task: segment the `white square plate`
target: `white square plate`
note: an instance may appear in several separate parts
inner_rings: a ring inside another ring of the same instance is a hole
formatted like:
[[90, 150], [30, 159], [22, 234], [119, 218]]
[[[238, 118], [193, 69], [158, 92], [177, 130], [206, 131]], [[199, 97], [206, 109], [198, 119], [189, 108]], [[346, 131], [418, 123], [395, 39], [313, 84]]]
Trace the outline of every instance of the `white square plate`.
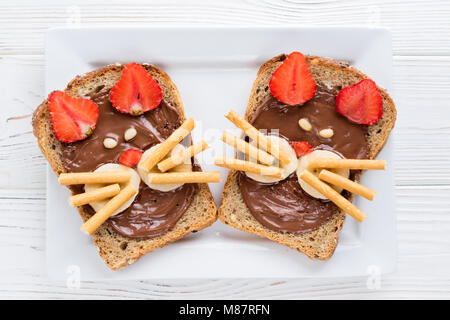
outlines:
[[[231, 107], [243, 115], [259, 65], [277, 54], [295, 51], [348, 61], [375, 80], [381, 86], [391, 90], [391, 40], [389, 32], [383, 29], [351, 28], [198, 28], [174, 27], [170, 28], [111, 28], [53, 29], [48, 32], [46, 48], [46, 92], [62, 88], [75, 76], [111, 63], [146, 62], [160, 67], [167, 72], [179, 89], [187, 115], [196, 119], [197, 126], [193, 133], [193, 139], [203, 138], [214, 147], [200, 159], [205, 170], [218, 170], [212, 163], [214, 152], [223, 153], [225, 148], [216, 136], [225, 129], [236, 130], [223, 116]], [[213, 226], [144, 256], [135, 264], [115, 272], [108, 269], [99, 256], [91, 239], [79, 231], [81, 220], [76, 210], [69, 207], [67, 200], [69, 193], [67, 189], [58, 185], [56, 177], [52, 170], [48, 169], [47, 198], [47, 264], [50, 277], [60, 279], [79, 267], [82, 280], [168, 278], [238, 278], [269, 277], [273, 278], [361, 276], [373, 271], [385, 273], [393, 271], [396, 264], [396, 238], [394, 197], [393, 149], [392, 135], [378, 158], [387, 160], [388, 168], [387, 172], [365, 172], [362, 183], [378, 191], [375, 201], [370, 202], [358, 197], [355, 204], [369, 215], [361, 225], [347, 217], [335, 255], [327, 261], [313, 261], [294, 250], [263, 238], [236, 230], [217, 221]], [[223, 184], [210, 184], [217, 205], [219, 204]], [[223, 182], [227, 171], [222, 170]]]

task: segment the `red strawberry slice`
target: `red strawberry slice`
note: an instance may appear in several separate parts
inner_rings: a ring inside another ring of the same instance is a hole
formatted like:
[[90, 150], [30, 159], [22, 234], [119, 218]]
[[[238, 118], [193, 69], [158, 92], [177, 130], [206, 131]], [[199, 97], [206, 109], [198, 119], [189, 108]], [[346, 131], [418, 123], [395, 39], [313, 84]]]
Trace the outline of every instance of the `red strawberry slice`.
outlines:
[[313, 149], [310, 144], [304, 141], [299, 141], [301, 142], [292, 142], [291, 144], [295, 151], [298, 158], [307, 154], [313, 151]]
[[161, 102], [162, 98], [162, 92], [160, 86], [146, 70], [146, 69], [139, 64], [135, 63], [131, 63], [124, 66], [123, 72], [120, 79], [111, 90], [110, 95], [110, 99], [112, 104], [118, 111], [135, 115], [139, 115], [145, 112], [157, 108]]
[[133, 167], [137, 165], [141, 159], [142, 153], [140, 150], [132, 149], [128, 149], [120, 156], [119, 161], [122, 164], [129, 167]]
[[272, 75], [269, 85], [272, 95], [282, 102], [291, 105], [301, 104], [309, 100], [314, 97], [316, 90], [316, 84], [310, 72], [304, 55], [299, 52], [292, 52], [284, 61]]
[[57, 139], [63, 142], [68, 143], [85, 139], [92, 134], [97, 122], [99, 111], [98, 106], [91, 100], [80, 98], [75, 98], [62, 91], [55, 91], [50, 94], [48, 99], [49, 103], [49, 108], [53, 130]]
[[336, 97], [336, 111], [350, 120], [357, 123], [370, 125], [376, 123], [381, 117], [383, 113], [383, 106], [382, 97], [374, 81], [369, 79], [365, 79], [354, 85], [343, 88]]

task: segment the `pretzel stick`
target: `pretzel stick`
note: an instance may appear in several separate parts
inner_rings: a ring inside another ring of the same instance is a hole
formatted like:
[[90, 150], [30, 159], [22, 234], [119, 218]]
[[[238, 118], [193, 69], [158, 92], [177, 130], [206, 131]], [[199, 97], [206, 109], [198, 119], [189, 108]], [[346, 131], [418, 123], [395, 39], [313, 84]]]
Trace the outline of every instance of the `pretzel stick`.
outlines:
[[227, 132], [223, 132], [221, 140], [231, 146], [247, 155], [252, 158], [260, 162], [265, 164], [270, 165], [274, 162], [274, 157], [268, 153], [262, 150], [255, 147], [244, 140], [237, 137]]
[[165, 172], [182, 163], [187, 159], [191, 158], [195, 155], [201, 152], [210, 146], [203, 140], [192, 145], [188, 148], [180, 151], [168, 158], [162, 161], [157, 164], [158, 168], [161, 172]]
[[372, 160], [350, 159], [334, 159], [318, 158], [308, 159], [308, 169], [315, 168], [335, 168], [356, 169], [360, 169], [385, 170], [386, 160]]
[[132, 185], [128, 184], [125, 188], [120, 191], [117, 195], [110, 200], [96, 213], [87, 221], [82, 225], [80, 229], [90, 234], [96, 231], [99, 226], [103, 223], [119, 208], [134, 195], [136, 191]]
[[149, 183], [154, 184], [167, 184], [190, 183], [212, 183], [221, 181], [220, 172], [215, 171], [213, 172], [179, 172], [157, 173], [149, 173]]
[[119, 184], [112, 184], [114, 185], [109, 185], [105, 187], [99, 188], [92, 191], [88, 192], [81, 193], [70, 197], [68, 202], [75, 207], [80, 206], [96, 201], [106, 199], [112, 197], [116, 195], [120, 192], [120, 188]]
[[335, 204], [344, 211], [350, 215], [354, 218], [359, 222], [361, 222], [366, 218], [366, 214], [365, 214], [358, 208], [328, 185], [320, 180], [308, 170], [304, 170], [300, 175], [300, 178], [309, 184], [319, 192]]
[[193, 129], [195, 125], [194, 120], [191, 118], [185, 120], [183, 124], [177, 129], [163, 142], [149, 155], [147, 159], [144, 160], [141, 166], [149, 170], [151, 169], [167, 155], [172, 149], [190, 133]]
[[281, 163], [286, 164], [290, 163], [290, 159], [289, 155], [276, 145], [272, 145], [272, 142], [270, 138], [259, 131], [243, 118], [234, 111], [230, 110], [228, 114], [224, 116], [242, 130], [253, 140], [257, 142], [258, 147], [262, 148], [275, 157], [279, 159]]
[[278, 178], [282, 178], [282, 170], [279, 168], [273, 166], [269, 166], [261, 165], [253, 162], [237, 159], [218, 156], [220, 157], [216, 157], [214, 164], [218, 166], [236, 170], [243, 171], [251, 172], [262, 175], [275, 177]]
[[122, 170], [118, 171], [113, 171], [91, 172], [69, 173], [60, 173], [58, 180], [61, 185], [87, 184], [100, 183], [121, 183], [129, 181], [131, 177], [131, 173], [126, 170]]
[[323, 169], [319, 175], [319, 179], [332, 184], [336, 186], [340, 187], [353, 193], [364, 197], [369, 200], [373, 200], [374, 196], [377, 193], [371, 189], [344, 177], [338, 174], [336, 174], [327, 170]]

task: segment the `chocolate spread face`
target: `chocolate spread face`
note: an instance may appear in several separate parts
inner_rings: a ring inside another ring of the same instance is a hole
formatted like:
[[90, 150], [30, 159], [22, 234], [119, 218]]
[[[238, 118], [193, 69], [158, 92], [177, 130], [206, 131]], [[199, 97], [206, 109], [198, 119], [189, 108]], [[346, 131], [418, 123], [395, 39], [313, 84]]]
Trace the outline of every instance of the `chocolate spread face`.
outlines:
[[[330, 147], [347, 158], [368, 158], [369, 150], [367, 142], [367, 126], [353, 123], [336, 112], [335, 105], [335, 93], [317, 85], [317, 91], [314, 97], [302, 105], [290, 106], [281, 102], [270, 94], [266, 98], [257, 108], [248, 121], [258, 129], [267, 129], [268, 135], [277, 133], [291, 142], [298, 141], [306, 141], [314, 148], [323, 148]], [[316, 229], [332, 217], [339, 210], [332, 202], [316, 199], [305, 193], [300, 186], [295, 173], [291, 174], [287, 179], [271, 184], [260, 183], [251, 179], [241, 172], [238, 176], [238, 183], [245, 202], [253, 216], [263, 225], [270, 229], [280, 232], [302, 233]], [[302, 118], [307, 118], [313, 128], [309, 131], [302, 130], [297, 121]], [[330, 138], [324, 138], [319, 135], [319, 131], [328, 128], [333, 129], [334, 135]], [[348, 197], [349, 193], [343, 192], [344, 196]]]
[[[124, 151], [130, 148], [139, 149], [143, 151], [158, 143], [164, 141], [182, 122], [176, 108], [172, 106], [163, 99], [161, 103], [156, 109], [148, 111], [140, 116], [134, 116], [118, 112], [109, 101], [109, 90], [102, 90], [89, 97], [99, 106], [99, 115], [96, 127], [92, 135], [86, 139], [75, 143], [63, 144], [62, 151], [63, 165], [68, 172], [82, 172], [93, 171], [102, 165], [108, 163], [119, 163], [118, 159]], [[150, 238], [162, 235], [172, 228], [188, 208], [197, 190], [197, 184], [185, 184], [175, 190], [164, 192], [151, 189], [141, 181], [139, 192], [131, 206], [124, 211], [108, 219], [107, 223], [120, 234], [130, 238]], [[103, 144], [103, 140], [108, 137], [113, 138], [119, 143], [112, 149], [106, 149]], [[128, 142], [124, 140], [124, 132], [131, 127], [136, 129], [137, 135]], [[84, 208], [86, 212], [94, 214], [96, 212], [87, 204]], [[75, 192], [83, 192], [82, 187], [74, 188]]]

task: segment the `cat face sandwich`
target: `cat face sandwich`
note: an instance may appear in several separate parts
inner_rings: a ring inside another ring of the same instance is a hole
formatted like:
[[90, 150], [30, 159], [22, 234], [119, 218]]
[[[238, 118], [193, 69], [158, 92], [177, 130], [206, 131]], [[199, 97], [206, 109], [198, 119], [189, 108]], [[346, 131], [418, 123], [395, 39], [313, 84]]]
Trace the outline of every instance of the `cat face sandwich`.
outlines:
[[381, 170], [385, 168], [385, 161], [374, 159], [385, 143], [395, 123], [396, 111], [393, 101], [387, 93], [366, 76], [351, 66], [320, 57], [306, 57], [297, 51], [287, 55], [280, 55], [268, 61], [261, 66], [254, 84], [244, 118], [231, 110], [226, 116], [231, 122], [243, 131], [243, 139], [224, 133], [222, 140], [239, 150], [237, 158], [216, 157], [216, 164], [231, 169], [223, 192], [222, 203], [219, 209], [219, 219], [225, 224], [278, 242], [307, 254], [310, 258], [324, 260], [331, 257], [337, 245], [339, 233], [343, 225], [346, 213], [361, 223], [367, 215], [351, 203], [354, 195], [360, 195], [370, 200], [374, 199], [375, 191], [358, 183], [362, 170], [374, 169]]
[[194, 144], [190, 139], [190, 132], [196, 127], [193, 118], [186, 119], [183, 106], [177, 88], [163, 71], [151, 65], [132, 63], [125, 65], [111, 65], [77, 77], [69, 83], [64, 91], [54, 91], [36, 110], [33, 117], [33, 129], [41, 150], [58, 176], [60, 184], [68, 186], [73, 194], [69, 200], [71, 205], [77, 207], [84, 222], [80, 229], [92, 236], [102, 258], [111, 269], [115, 270], [133, 263], [144, 254], [206, 227], [216, 220], [216, 208], [207, 183], [220, 181], [219, 172], [203, 172], [194, 157], [209, 146], [203, 141]]

